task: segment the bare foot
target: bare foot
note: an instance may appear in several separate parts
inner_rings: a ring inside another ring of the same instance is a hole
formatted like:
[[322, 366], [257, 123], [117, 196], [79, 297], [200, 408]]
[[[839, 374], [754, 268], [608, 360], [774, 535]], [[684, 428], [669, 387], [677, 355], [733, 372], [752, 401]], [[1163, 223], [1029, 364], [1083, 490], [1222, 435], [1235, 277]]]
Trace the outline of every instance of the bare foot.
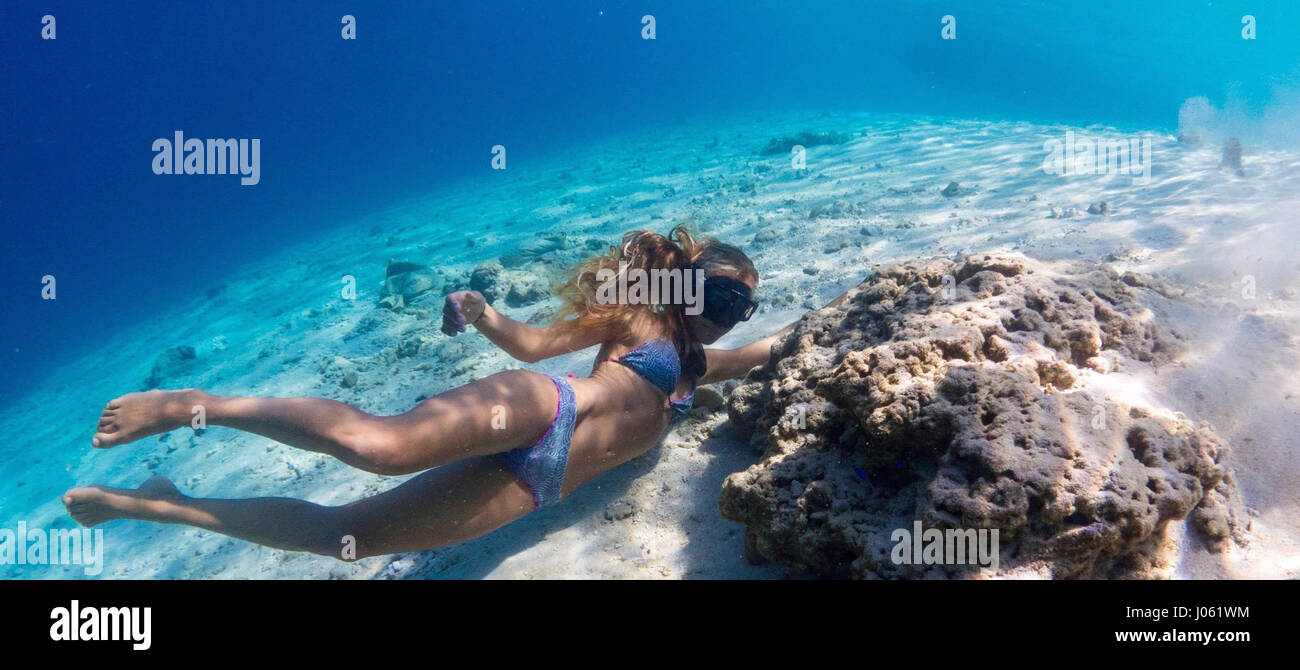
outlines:
[[136, 489], [119, 489], [95, 485], [70, 489], [63, 495], [62, 499], [70, 516], [82, 526], [89, 527], [108, 521], [121, 518], [152, 519], [152, 503], [167, 500], [176, 500], [184, 497], [166, 477], [154, 475]]
[[107, 448], [134, 441], [147, 436], [167, 431], [189, 423], [192, 406], [202, 403], [203, 392], [192, 389], [173, 391], [156, 390], [139, 393], [130, 393], [109, 401], [100, 416], [97, 431], [92, 438], [92, 446], [99, 448]]

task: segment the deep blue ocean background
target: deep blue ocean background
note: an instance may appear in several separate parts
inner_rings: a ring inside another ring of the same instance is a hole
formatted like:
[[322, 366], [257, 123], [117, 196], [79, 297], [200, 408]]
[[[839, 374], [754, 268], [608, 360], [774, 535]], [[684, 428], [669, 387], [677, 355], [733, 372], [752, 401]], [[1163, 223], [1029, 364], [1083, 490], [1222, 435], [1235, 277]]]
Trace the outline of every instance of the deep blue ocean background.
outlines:
[[[1040, 2], [824, 0], [820, 1], [468, 2], [255, 2], [244, 0], [132, 3], [7, 1], [0, 5], [0, 154], [3, 158], [0, 328], [0, 403], [15, 399], [46, 371], [95, 346], [104, 331], [220, 284], [233, 267], [385, 207], [460, 180], [490, 178], [490, 147], [507, 146], [510, 170], [528, 170], [531, 158], [638, 127], [773, 110], [871, 111], [1174, 130], [1181, 102], [1197, 95], [1249, 117], [1296, 97], [1300, 4], [1293, 0]], [[152, 142], [179, 129], [192, 138], [261, 138], [261, 183], [241, 187], [236, 176], [157, 176], [151, 172]], [[940, 17], [957, 16], [958, 40], [941, 41]], [[41, 276], [57, 277], [58, 300], [40, 300]], [[357, 16], [358, 40], [340, 39], [342, 15]], [[1241, 39], [1241, 15], [1257, 17], [1258, 40]], [[657, 40], [641, 40], [641, 15], [657, 17]], [[57, 40], [40, 39], [42, 14], [57, 19]]]

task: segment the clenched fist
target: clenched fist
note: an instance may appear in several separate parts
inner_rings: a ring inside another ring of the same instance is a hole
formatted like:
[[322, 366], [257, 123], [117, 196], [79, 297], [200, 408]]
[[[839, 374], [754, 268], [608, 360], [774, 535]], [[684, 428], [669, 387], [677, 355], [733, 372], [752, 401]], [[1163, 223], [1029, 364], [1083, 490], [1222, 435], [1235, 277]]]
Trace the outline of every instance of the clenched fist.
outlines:
[[486, 300], [480, 292], [471, 290], [454, 292], [446, 296], [444, 303], [442, 332], [450, 336], [466, 331], [467, 324], [472, 324], [482, 315], [486, 307]]

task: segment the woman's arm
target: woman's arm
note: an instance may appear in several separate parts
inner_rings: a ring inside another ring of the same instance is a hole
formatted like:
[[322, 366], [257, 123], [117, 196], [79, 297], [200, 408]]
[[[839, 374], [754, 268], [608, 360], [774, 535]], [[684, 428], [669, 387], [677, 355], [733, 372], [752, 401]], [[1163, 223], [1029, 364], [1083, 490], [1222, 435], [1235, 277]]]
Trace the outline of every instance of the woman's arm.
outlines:
[[601, 333], [593, 329], [556, 329], [550, 326], [538, 328], [512, 319], [491, 308], [477, 291], [463, 291], [448, 295], [445, 303], [443, 332], [453, 335], [464, 330], [466, 325], [472, 325], [492, 342], [512, 357], [523, 362], [532, 363], [555, 356], [583, 349], [600, 343], [604, 340]]
[[[793, 322], [777, 333], [739, 348], [730, 350], [706, 349], [707, 369], [705, 375], [696, 383], [705, 384], [742, 377], [754, 367], [766, 364], [771, 355], [771, 347], [780, 339], [792, 331], [798, 322]], [[848, 291], [828, 303], [825, 307], [833, 307], [839, 305], [848, 295]]]
[[752, 368], [766, 363], [771, 355], [771, 347], [778, 339], [792, 331], [796, 323], [791, 323], [779, 332], [736, 349], [727, 350], [715, 349], [706, 349], [707, 370], [703, 376], [698, 380], [696, 384], [707, 384], [742, 377]]
[[584, 349], [602, 343], [604, 338], [601, 333], [592, 329], [557, 329], [552, 326], [540, 328], [516, 321], [504, 315], [487, 305], [483, 315], [473, 323], [476, 329], [504, 351], [520, 361], [532, 363], [548, 358]]

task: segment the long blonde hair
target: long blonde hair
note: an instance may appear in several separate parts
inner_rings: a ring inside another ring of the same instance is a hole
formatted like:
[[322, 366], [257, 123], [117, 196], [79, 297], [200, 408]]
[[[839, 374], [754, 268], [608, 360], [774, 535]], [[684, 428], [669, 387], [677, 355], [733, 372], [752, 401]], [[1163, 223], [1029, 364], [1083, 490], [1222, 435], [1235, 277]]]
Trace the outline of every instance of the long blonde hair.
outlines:
[[657, 304], [628, 304], [600, 301], [597, 296], [604, 277], [637, 269], [648, 273], [653, 270], [687, 270], [693, 267], [708, 273], [729, 267], [744, 276], [757, 278], [757, 272], [749, 258], [737, 248], [708, 237], [697, 237], [683, 225], [677, 225], [665, 236], [646, 230], [635, 230], [624, 234], [620, 245], [610, 247], [606, 253], [585, 260], [572, 269], [564, 282], [552, 288], [563, 304], [553, 323], [562, 330], [596, 330], [607, 338], [617, 338], [630, 331], [637, 321], [649, 323], [661, 332], [669, 334], [676, 345], [685, 370], [698, 377], [703, 375], [705, 368], [702, 347], [691, 340], [685, 321], [684, 305], [661, 302]]

